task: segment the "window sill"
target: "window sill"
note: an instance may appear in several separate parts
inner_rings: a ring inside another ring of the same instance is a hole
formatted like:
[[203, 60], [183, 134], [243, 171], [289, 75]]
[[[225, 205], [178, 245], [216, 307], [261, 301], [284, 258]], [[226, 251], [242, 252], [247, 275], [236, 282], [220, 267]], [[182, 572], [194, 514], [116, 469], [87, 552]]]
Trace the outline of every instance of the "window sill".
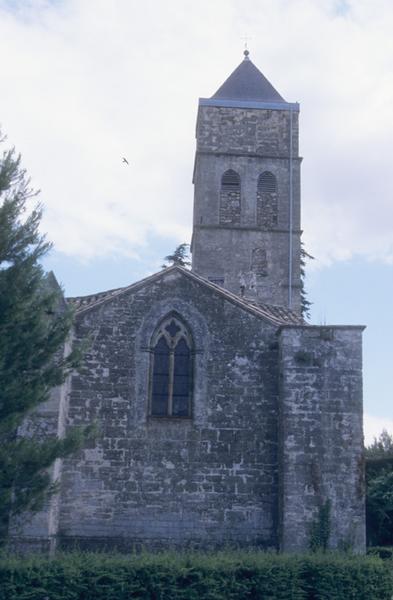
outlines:
[[161, 416], [157, 415], [149, 415], [148, 417], [148, 421], [159, 422], [192, 422], [193, 418], [192, 416], [171, 416], [165, 415]]

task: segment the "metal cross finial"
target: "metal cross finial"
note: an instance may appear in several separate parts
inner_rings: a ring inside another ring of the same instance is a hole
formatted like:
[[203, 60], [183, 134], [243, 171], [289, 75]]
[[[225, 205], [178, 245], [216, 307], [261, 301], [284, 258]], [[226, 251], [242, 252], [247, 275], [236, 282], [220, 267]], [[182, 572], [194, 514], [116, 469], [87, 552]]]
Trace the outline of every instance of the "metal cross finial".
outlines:
[[249, 54], [248, 45], [248, 41], [252, 38], [246, 34], [242, 38], [244, 41], [244, 51], [243, 53], [245, 57], [245, 59], [248, 59]]

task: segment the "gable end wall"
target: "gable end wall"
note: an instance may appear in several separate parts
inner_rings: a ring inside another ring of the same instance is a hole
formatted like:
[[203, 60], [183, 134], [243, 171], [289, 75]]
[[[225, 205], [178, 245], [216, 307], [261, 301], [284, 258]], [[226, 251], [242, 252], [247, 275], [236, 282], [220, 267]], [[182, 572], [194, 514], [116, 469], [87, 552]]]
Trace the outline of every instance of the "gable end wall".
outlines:
[[[178, 547], [215, 547], [227, 544], [239, 546], [277, 547], [277, 409], [278, 387], [276, 328], [225, 299], [211, 289], [174, 271], [133, 293], [125, 294], [81, 315], [75, 331], [77, 339], [89, 334], [93, 341], [87, 355], [83, 372], [74, 376], [70, 395], [69, 426], [97, 421], [101, 432], [96, 446], [81, 451], [80, 455], [64, 461], [61, 493], [60, 526], [61, 547], [67, 548], [75, 544], [90, 549], [116, 547], [120, 549]], [[196, 345], [194, 404], [193, 418], [180, 420], [153, 418], [148, 416], [149, 339], [160, 320], [174, 309], [189, 326]]]

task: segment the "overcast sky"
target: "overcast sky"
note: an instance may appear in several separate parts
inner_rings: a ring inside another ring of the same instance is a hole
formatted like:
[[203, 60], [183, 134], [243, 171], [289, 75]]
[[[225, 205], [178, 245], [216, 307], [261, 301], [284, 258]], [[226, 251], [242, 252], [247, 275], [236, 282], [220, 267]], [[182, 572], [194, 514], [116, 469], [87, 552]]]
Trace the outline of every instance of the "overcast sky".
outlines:
[[366, 429], [369, 437], [386, 425], [393, 432], [392, 392], [388, 374], [391, 370], [393, 329], [390, 304], [393, 293], [393, 79], [393, 4], [391, 0], [192, 0], [63, 0], [0, 0], [0, 51], [2, 58], [0, 82], [0, 122], [10, 144], [16, 146], [46, 208], [42, 227], [54, 244], [51, 264], [68, 294], [76, 295], [125, 285], [158, 269], [165, 254], [190, 237], [193, 193], [191, 181], [195, 144], [194, 133], [198, 97], [210, 97], [242, 59], [245, 34], [249, 37], [250, 58], [288, 101], [301, 104], [302, 201], [304, 238], [308, 251], [316, 257], [308, 272], [314, 322], [363, 322], [369, 325], [365, 338], [365, 385]]

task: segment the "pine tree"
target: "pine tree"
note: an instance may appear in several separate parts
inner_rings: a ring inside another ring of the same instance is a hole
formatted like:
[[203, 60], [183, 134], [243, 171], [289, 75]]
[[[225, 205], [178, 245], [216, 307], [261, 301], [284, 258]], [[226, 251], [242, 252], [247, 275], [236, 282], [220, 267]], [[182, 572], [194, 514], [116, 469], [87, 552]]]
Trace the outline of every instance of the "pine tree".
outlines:
[[171, 266], [175, 265], [187, 268], [191, 266], [191, 263], [189, 257], [189, 250], [190, 246], [186, 243], [182, 243], [175, 249], [173, 253], [163, 258], [169, 265], [163, 263], [162, 268], [166, 268], [167, 266]]
[[44, 501], [55, 489], [47, 469], [56, 458], [66, 456], [81, 445], [85, 432], [75, 431], [63, 439], [38, 440], [33, 437], [23, 437], [17, 433], [28, 414], [48, 399], [51, 388], [62, 383], [70, 370], [76, 367], [80, 357], [78, 351], [64, 356], [63, 350], [72, 322], [72, 312], [64, 306], [63, 311], [59, 309], [63, 301], [60, 289], [53, 289], [39, 262], [51, 247], [38, 230], [42, 212], [38, 203], [31, 212], [27, 212], [27, 203], [36, 194], [30, 189], [29, 181], [14, 150], [5, 150], [0, 157], [0, 544], [6, 541], [10, 516], [19, 514], [25, 510], [36, 511], [40, 509]]
[[312, 303], [308, 300], [307, 295], [305, 288], [305, 275], [306, 260], [314, 260], [314, 257], [307, 253], [302, 242], [301, 244], [300, 257], [300, 264], [301, 286], [300, 292], [301, 308], [301, 314], [303, 318], [310, 318], [310, 310]]

